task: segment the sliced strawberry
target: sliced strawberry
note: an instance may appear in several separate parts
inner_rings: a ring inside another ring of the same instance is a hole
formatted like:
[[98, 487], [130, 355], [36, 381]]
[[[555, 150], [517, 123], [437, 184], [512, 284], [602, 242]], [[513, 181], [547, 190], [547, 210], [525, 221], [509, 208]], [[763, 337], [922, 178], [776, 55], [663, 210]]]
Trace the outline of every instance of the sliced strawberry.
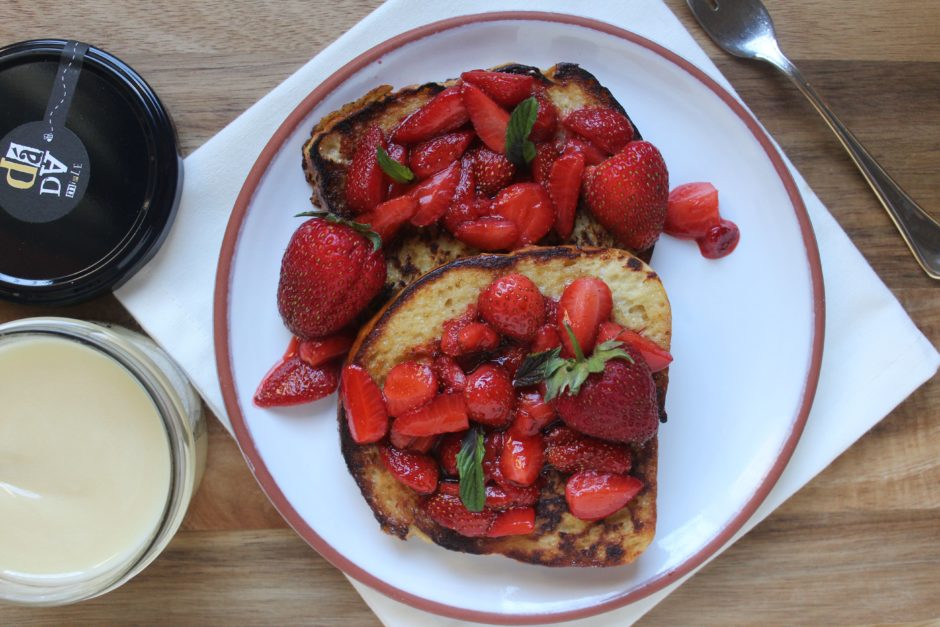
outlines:
[[569, 130], [585, 138], [610, 155], [617, 152], [633, 139], [634, 131], [632, 124], [623, 114], [612, 109], [604, 107], [587, 107], [570, 112], [563, 120], [563, 125]]
[[472, 160], [477, 193], [486, 196], [492, 196], [510, 184], [516, 172], [515, 166], [501, 153], [497, 153], [485, 147], [481, 147], [468, 153]]
[[677, 186], [669, 193], [667, 209], [664, 227], [664, 232], [676, 237], [694, 239], [703, 236], [713, 226], [719, 224], [720, 219], [719, 210], [718, 191], [711, 183], [703, 182], [695, 182]]
[[460, 224], [464, 222], [477, 219], [480, 215], [478, 211], [476, 191], [476, 180], [473, 168], [473, 159], [466, 154], [461, 160], [460, 172], [455, 189], [453, 198], [442, 219], [443, 224], [451, 233], [455, 233]]
[[443, 435], [438, 443], [437, 452], [437, 456], [443, 471], [446, 475], [453, 477], [457, 477], [459, 473], [457, 465], [457, 455], [462, 447], [463, 433], [449, 433]]
[[500, 339], [498, 334], [489, 325], [479, 322], [471, 322], [457, 331], [457, 343], [460, 355], [465, 355], [480, 352], [487, 352], [495, 350], [499, 345]]
[[534, 353], [542, 352], [552, 349], [561, 345], [561, 341], [555, 321], [553, 319], [538, 329], [532, 343], [531, 350]]
[[471, 122], [477, 134], [486, 146], [491, 150], [501, 154], [505, 153], [505, 138], [510, 114], [502, 108], [482, 91], [470, 83], [464, 83], [462, 87], [462, 96]]
[[345, 196], [347, 206], [353, 213], [362, 213], [370, 211], [385, 199], [387, 188], [386, 178], [378, 163], [376, 154], [378, 147], [386, 148], [385, 138], [381, 129], [376, 126], [371, 126], [363, 135], [355, 149], [348, 171], [346, 179]]
[[[409, 155], [408, 149], [405, 146], [391, 142], [388, 146], [387, 153], [391, 159], [403, 165], [408, 165]], [[393, 180], [385, 174], [385, 178], [388, 185], [387, 198], [395, 198], [407, 192], [410, 186], [406, 183], [400, 183]]]
[[474, 139], [475, 135], [472, 131], [466, 130], [451, 133], [433, 138], [416, 146], [412, 149], [409, 161], [410, 168], [419, 179], [425, 178], [441, 170], [461, 157]]
[[506, 437], [505, 431], [491, 431], [484, 436], [484, 456], [482, 461], [482, 465], [485, 479], [488, 480], [501, 472], [499, 469], [501, 456]]
[[634, 347], [642, 356], [653, 373], [666, 369], [673, 360], [672, 355], [652, 340], [634, 331], [625, 329], [617, 323], [611, 322], [605, 322], [600, 325], [596, 340], [598, 344], [611, 339], [616, 339]]
[[504, 478], [513, 483], [520, 486], [528, 486], [534, 484], [540, 473], [544, 462], [543, 441], [541, 436], [518, 436], [510, 433], [506, 436], [501, 453], [499, 467]]
[[458, 495], [436, 493], [421, 505], [429, 517], [439, 524], [460, 534], [469, 537], [478, 537], [485, 536], [496, 518], [496, 513], [485, 509], [480, 512], [472, 512], [466, 509]]
[[546, 297], [545, 300], [546, 322], [554, 322], [557, 320], [557, 316], [558, 306], [559, 302], [557, 298]]
[[529, 75], [481, 70], [472, 70], [461, 74], [461, 79], [476, 86], [497, 103], [503, 107], [509, 108], [513, 107], [530, 95], [535, 87], [535, 78]]
[[415, 361], [407, 361], [396, 365], [387, 374], [383, 390], [389, 415], [398, 416], [417, 408], [431, 401], [438, 392], [438, 383], [436, 375], [432, 368], [427, 364]]
[[516, 372], [529, 353], [524, 347], [515, 345], [509, 345], [502, 349], [500, 353], [492, 360], [504, 369], [511, 379], [514, 377]]
[[469, 427], [467, 409], [461, 393], [439, 395], [429, 403], [421, 407], [396, 418], [392, 424], [392, 430], [402, 435], [425, 436], [465, 430]]
[[718, 225], [713, 226], [708, 230], [704, 236], [700, 237], [696, 240], [699, 246], [701, 254], [705, 257], [711, 259], [717, 259], [725, 256], [731, 253], [736, 247], [740, 239], [740, 231], [735, 223], [726, 219], [721, 219]]
[[516, 507], [534, 506], [539, 501], [540, 489], [538, 485], [524, 486], [517, 486], [507, 483], [503, 485], [487, 485], [485, 489], [485, 506], [496, 511], [501, 511]]
[[260, 407], [288, 406], [312, 402], [327, 396], [336, 390], [339, 380], [337, 365], [321, 363], [317, 366], [312, 366], [302, 360], [298, 353], [292, 353], [279, 361], [264, 377], [253, 398], [254, 403]]
[[351, 364], [343, 368], [341, 392], [342, 402], [345, 409], [349, 431], [354, 441], [360, 444], [375, 442], [383, 438], [388, 429], [388, 416], [382, 392], [367, 371], [359, 365]]
[[467, 111], [462, 96], [460, 86], [455, 85], [444, 90], [438, 94], [429, 102], [406, 118], [392, 134], [392, 141], [403, 144], [411, 145], [454, 130], [465, 124], [469, 119]]
[[602, 150], [590, 142], [584, 139], [575, 137], [571, 137], [567, 141], [562, 153], [579, 152], [583, 154], [585, 159], [586, 166], [593, 166], [598, 165], [607, 159], [608, 155]]
[[474, 421], [490, 427], [498, 428], [506, 426], [510, 421], [514, 398], [514, 392], [510, 376], [501, 367], [493, 364], [488, 363], [482, 365], [469, 375], [463, 394], [468, 416]]
[[516, 243], [516, 247], [526, 246], [537, 242], [550, 231], [555, 220], [554, 210], [550, 198], [544, 188], [536, 183], [517, 183], [503, 189], [494, 199], [493, 214], [514, 223], [519, 229], [519, 237]]
[[556, 419], [556, 413], [553, 407], [543, 399], [542, 395], [537, 392], [532, 391], [528, 392], [520, 392], [516, 398], [516, 407], [512, 423], [509, 430], [511, 434], [524, 437], [537, 435], [540, 431]]
[[569, 510], [575, 517], [587, 521], [600, 520], [620, 510], [643, 489], [643, 483], [634, 477], [625, 475], [585, 470], [572, 475], [566, 483], [565, 495]]
[[395, 479], [420, 494], [431, 494], [437, 489], [439, 474], [438, 464], [433, 458], [425, 454], [400, 450], [394, 447], [380, 446], [379, 449], [383, 463]]
[[412, 188], [409, 194], [418, 201], [419, 206], [417, 212], [411, 217], [411, 223], [419, 227], [424, 227], [433, 224], [442, 217], [450, 205], [453, 198], [460, 175], [460, 163], [456, 161], [446, 168]]
[[628, 446], [618, 443], [609, 442], [581, 434], [565, 426], [559, 426], [550, 431], [545, 437], [545, 457], [547, 462], [562, 472], [569, 473], [586, 470], [624, 474], [630, 471], [632, 464], [632, 455]]
[[535, 517], [536, 513], [534, 507], [523, 507], [507, 510], [498, 514], [486, 534], [487, 537], [499, 537], [517, 535], [526, 535], [535, 532]]
[[564, 325], [566, 321], [571, 328], [584, 355], [590, 355], [594, 347], [599, 325], [610, 318], [613, 304], [611, 290], [604, 281], [595, 277], [580, 277], [565, 287], [559, 303], [557, 329], [564, 349], [563, 354], [569, 356], [576, 355]]
[[402, 225], [411, 220], [418, 210], [419, 204], [415, 198], [409, 195], [395, 197], [380, 204], [371, 211], [356, 217], [356, 221], [362, 223], [370, 225], [371, 229], [377, 233], [385, 244], [393, 240]]
[[541, 142], [536, 144], [536, 154], [530, 164], [533, 180], [538, 183], [544, 186], [548, 184], [549, 176], [553, 162], [559, 155], [558, 150], [553, 142]]
[[460, 392], [465, 388], [466, 382], [466, 375], [457, 362], [451, 357], [447, 355], [438, 355], [434, 361], [434, 367], [437, 377], [445, 392]]
[[570, 238], [575, 222], [575, 215], [579, 199], [582, 176], [585, 166], [583, 153], [573, 151], [563, 155], [554, 161], [550, 171], [547, 188], [555, 211], [555, 221], [554, 229], [563, 240]]
[[426, 453], [431, 450], [438, 440], [438, 436], [432, 436], [416, 437], [403, 435], [389, 431], [389, 440], [393, 446], [401, 450], [406, 450], [421, 453]]
[[538, 105], [537, 114], [535, 121], [529, 135], [529, 139], [534, 142], [539, 142], [547, 140], [555, 136], [557, 128], [557, 110], [549, 98], [541, 92], [536, 95]]
[[496, 251], [511, 250], [519, 238], [519, 229], [513, 221], [493, 216], [485, 216], [475, 220], [461, 223], [454, 234], [457, 239], [469, 245], [484, 251]]
[[499, 333], [522, 342], [530, 342], [545, 320], [544, 298], [535, 283], [525, 275], [513, 273], [495, 279], [481, 292], [477, 304], [481, 317], [486, 321]]
[[352, 345], [353, 339], [350, 335], [341, 334], [318, 339], [298, 341], [297, 351], [300, 359], [310, 366], [317, 367], [346, 354]]
[[453, 357], [459, 356], [462, 354], [460, 345], [458, 341], [459, 332], [466, 326], [477, 321], [478, 311], [475, 305], [469, 305], [462, 314], [443, 323], [440, 344], [441, 353]]

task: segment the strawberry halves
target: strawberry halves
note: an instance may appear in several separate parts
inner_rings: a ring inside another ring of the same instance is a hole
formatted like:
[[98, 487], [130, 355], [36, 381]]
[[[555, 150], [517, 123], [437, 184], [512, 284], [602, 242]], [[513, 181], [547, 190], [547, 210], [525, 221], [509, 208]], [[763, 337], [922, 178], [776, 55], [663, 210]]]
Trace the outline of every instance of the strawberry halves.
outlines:
[[353, 440], [360, 444], [376, 442], [384, 437], [388, 429], [388, 416], [382, 392], [367, 371], [359, 365], [351, 364], [343, 368], [341, 396], [347, 419], [347, 424]]

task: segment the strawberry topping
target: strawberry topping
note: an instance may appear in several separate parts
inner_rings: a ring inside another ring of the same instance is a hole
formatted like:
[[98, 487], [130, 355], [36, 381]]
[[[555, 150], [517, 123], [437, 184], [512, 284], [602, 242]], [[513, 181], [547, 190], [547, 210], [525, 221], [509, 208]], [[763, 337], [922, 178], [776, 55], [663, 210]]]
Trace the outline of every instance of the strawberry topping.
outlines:
[[468, 376], [466, 386], [463, 393], [468, 415], [474, 421], [488, 426], [498, 428], [508, 425], [511, 415], [514, 397], [514, 393], [510, 376], [501, 367], [491, 364], [483, 364]]
[[384, 446], [379, 446], [381, 457], [385, 466], [396, 479], [419, 494], [432, 494], [437, 488], [439, 477], [439, 470], [436, 461], [430, 456], [420, 453], [400, 450], [394, 447]]
[[563, 124], [567, 129], [587, 139], [609, 155], [617, 153], [629, 142], [633, 139], [634, 131], [632, 124], [624, 115], [612, 109], [603, 107], [589, 107], [573, 111], [564, 117]]
[[535, 86], [535, 79], [529, 75], [489, 71], [477, 69], [462, 73], [461, 79], [476, 86], [502, 107], [512, 108], [531, 94]]
[[536, 243], [550, 231], [555, 221], [554, 209], [549, 196], [543, 187], [535, 183], [516, 183], [501, 190], [495, 199], [492, 211], [494, 215], [513, 222], [519, 229], [519, 236], [514, 247], [520, 247]]
[[631, 476], [585, 470], [571, 476], [566, 483], [565, 495], [569, 510], [577, 518], [588, 521], [600, 520], [620, 510], [636, 496], [643, 488], [642, 482]]
[[461, 157], [475, 137], [472, 131], [459, 131], [434, 138], [420, 144], [413, 149], [410, 156], [409, 165], [415, 176], [421, 179], [425, 178], [441, 170]]
[[395, 418], [392, 424], [392, 430], [402, 435], [419, 436], [425, 436], [465, 430], [469, 427], [467, 408], [463, 399], [463, 395], [458, 393], [437, 395], [430, 403]]
[[547, 188], [555, 211], [554, 229], [563, 240], [570, 238], [575, 222], [575, 215], [579, 200], [582, 177], [585, 166], [584, 155], [577, 151], [572, 151], [561, 156], [553, 163], [549, 173]]
[[[376, 442], [384, 437], [388, 428], [388, 416], [382, 392], [367, 371], [359, 365], [352, 364], [345, 367], [342, 374], [341, 396], [350, 434], [354, 441], [360, 444]], [[413, 435], [428, 435], [426, 434], [409, 434]]]
[[455, 130], [464, 125], [469, 119], [459, 85], [444, 89], [429, 102], [406, 118], [398, 127], [392, 135], [392, 141], [407, 145], [419, 143], [435, 136]]
[[482, 91], [470, 83], [464, 83], [462, 87], [462, 96], [473, 127], [479, 137], [490, 150], [500, 154], [505, 153], [505, 145], [506, 131], [510, 115]]
[[535, 519], [536, 513], [534, 508], [530, 507], [524, 507], [507, 510], [498, 514], [485, 535], [488, 537], [499, 537], [515, 535], [526, 535], [535, 531]]
[[387, 184], [385, 176], [378, 164], [376, 152], [379, 147], [385, 149], [386, 143], [383, 132], [377, 126], [372, 126], [367, 131], [358, 145], [353, 155], [347, 176], [346, 193], [346, 203], [350, 210], [356, 213], [363, 213], [371, 210], [384, 200], [387, 189]]
[[564, 291], [559, 302], [557, 321], [557, 330], [564, 349], [563, 354], [567, 356], [575, 354], [570, 338], [565, 328], [565, 323], [571, 328], [578, 343], [585, 354], [589, 354], [593, 349], [599, 325], [610, 317], [613, 305], [611, 290], [603, 280], [593, 277], [582, 277], [569, 284]]
[[417, 408], [431, 401], [438, 391], [438, 381], [433, 369], [427, 364], [414, 361], [406, 361], [395, 366], [388, 372], [383, 389], [388, 413], [393, 416], [398, 416]]
[[514, 339], [525, 342], [531, 341], [545, 320], [544, 298], [536, 285], [527, 276], [520, 274], [509, 274], [493, 281], [483, 291], [478, 300], [480, 315], [497, 331]]
[[443, 170], [415, 186], [408, 194], [418, 201], [418, 209], [411, 219], [412, 224], [419, 227], [424, 227], [435, 223], [445, 214], [453, 199], [460, 176], [460, 163], [456, 160]]

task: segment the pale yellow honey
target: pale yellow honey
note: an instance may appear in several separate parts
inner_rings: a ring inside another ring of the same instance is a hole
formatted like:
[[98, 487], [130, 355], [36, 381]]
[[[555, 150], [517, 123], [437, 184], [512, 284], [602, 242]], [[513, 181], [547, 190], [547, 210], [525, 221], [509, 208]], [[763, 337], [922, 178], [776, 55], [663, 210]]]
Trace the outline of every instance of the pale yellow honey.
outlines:
[[131, 559], [149, 544], [164, 514], [171, 482], [171, 458], [167, 434], [157, 407], [139, 381], [119, 363], [96, 350], [73, 341], [51, 337], [29, 336], [0, 343], [0, 577], [23, 582], [89, 579]]

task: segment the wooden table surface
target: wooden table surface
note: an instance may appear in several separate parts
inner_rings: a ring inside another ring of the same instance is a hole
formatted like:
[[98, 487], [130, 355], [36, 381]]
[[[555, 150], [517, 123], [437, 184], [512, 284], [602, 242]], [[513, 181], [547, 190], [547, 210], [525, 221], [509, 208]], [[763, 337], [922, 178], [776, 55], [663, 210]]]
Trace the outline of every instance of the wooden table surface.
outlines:
[[[934, 377], [759, 526], [643, 618], [642, 625], [819, 624], [890, 624], [940, 621], [940, 378]], [[215, 419], [211, 417], [209, 466], [180, 533], [157, 561], [133, 581], [105, 597], [67, 608], [39, 609], [0, 607], [0, 624], [67, 623], [145, 624], [149, 623], [375, 625], [379, 623], [345, 578], [288, 529], [254, 482], [233, 441]], [[16, 0], [0, 4], [0, 43], [52, 36], [75, 38], [101, 46], [126, 60], [150, 81], [174, 115], [185, 155], [191, 152], [380, 3], [376, 0], [301, 0], [278, 3], [210, 0], [153, 3], [100, 0], [66, 8], [53, 0]], [[886, 3], [882, 0], [767, 0], [784, 47], [835, 110], [902, 186], [935, 216], [940, 216], [940, 7], [936, 0]], [[725, 56], [697, 29], [682, 0], [666, 0], [766, 126], [934, 346], [940, 344], [940, 286], [920, 272], [890, 222], [833, 136], [793, 87], [771, 69]], [[133, 327], [135, 323], [112, 296], [57, 310], [0, 303], [0, 321], [48, 313], [116, 322]]]

